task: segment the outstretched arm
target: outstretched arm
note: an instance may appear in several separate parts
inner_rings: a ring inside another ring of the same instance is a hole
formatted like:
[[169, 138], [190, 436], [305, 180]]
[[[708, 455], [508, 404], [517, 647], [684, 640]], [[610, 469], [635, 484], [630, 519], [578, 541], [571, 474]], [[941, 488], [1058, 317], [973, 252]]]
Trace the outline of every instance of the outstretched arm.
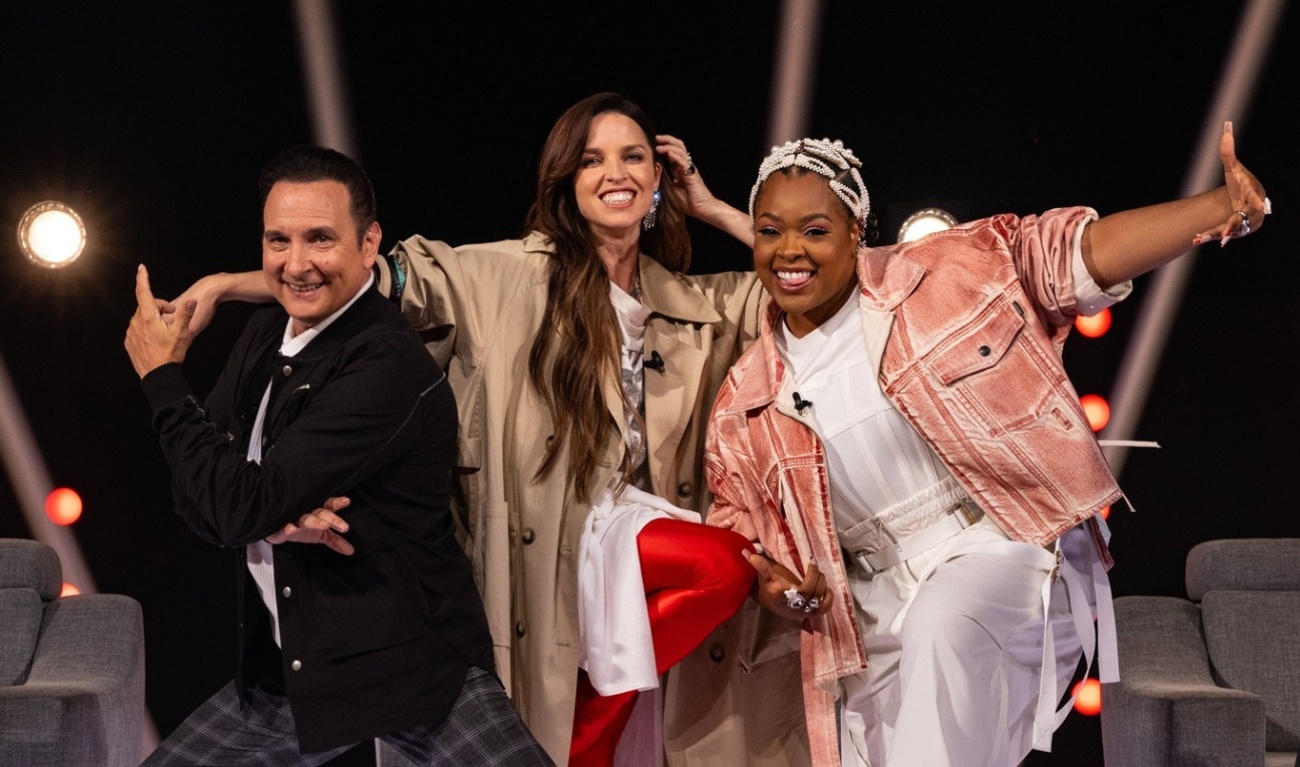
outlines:
[[228, 301], [246, 301], [258, 303], [268, 303], [274, 298], [262, 272], [260, 270], [238, 273], [218, 273], [202, 277], [177, 298], [169, 302], [159, 302], [159, 308], [166, 315], [193, 300], [195, 309], [189, 323], [190, 334], [197, 335], [211, 322], [220, 303]]
[[1262, 227], [1266, 211], [1265, 191], [1259, 181], [1237, 160], [1231, 122], [1227, 122], [1221, 137], [1220, 151], [1225, 177], [1225, 186], [1192, 197], [1108, 215], [1087, 226], [1083, 232], [1081, 247], [1084, 262], [1093, 278], [1101, 288], [1105, 289], [1155, 269], [1183, 254], [1192, 246], [1217, 239], [1224, 246], [1230, 238], [1243, 236]]

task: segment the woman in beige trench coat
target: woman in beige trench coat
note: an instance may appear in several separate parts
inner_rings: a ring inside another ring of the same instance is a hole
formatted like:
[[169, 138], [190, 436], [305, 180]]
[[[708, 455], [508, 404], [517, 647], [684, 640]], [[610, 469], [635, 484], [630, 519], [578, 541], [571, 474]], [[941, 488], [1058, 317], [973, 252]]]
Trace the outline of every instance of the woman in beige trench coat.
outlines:
[[[399, 300], [403, 313], [448, 373], [460, 412], [457, 512], [493, 634], [498, 674], [529, 727], [558, 765], [567, 764], [579, 668], [578, 559], [584, 525], [600, 490], [624, 480], [686, 509], [704, 513], [710, 506], [701, 467], [704, 429], [716, 392], [743, 348], [755, 338], [765, 294], [752, 272], [686, 276], [690, 256], [682, 209], [731, 233], [750, 231], [749, 218], [709, 195], [681, 141], [653, 133], [639, 108], [614, 94], [598, 94], [572, 107], [553, 130], [542, 153], [538, 195], [524, 239], [454, 248], [419, 236], [402, 241], [379, 264], [379, 290]], [[669, 673], [663, 691], [663, 752], [668, 764], [773, 767], [808, 763], [808, 749], [801, 702], [798, 630], [766, 617], [751, 599]], [[626, 417], [619, 365], [583, 359], [585, 345], [558, 341], [539, 348], [538, 336], [575, 337], [565, 318], [586, 304], [610, 301], [610, 281], [650, 310], [644, 326], [643, 418]], [[657, 227], [635, 226], [652, 202], [634, 170], [587, 156], [585, 139], [596, 119], [609, 114], [632, 116], [670, 168], [651, 158], [658, 187]], [[544, 396], [557, 360], [570, 362], [570, 377], [588, 369], [603, 371], [588, 378], [605, 404], [591, 430], [578, 423], [557, 430], [554, 409]], [[186, 293], [202, 302], [257, 294], [257, 284], [220, 282], [221, 276]], [[638, 477], [625, 473], [628, 430], [642, 428], [646, 459]], [[551, 270], [563, 252], [600, 252], [602, 270], [572, 263], [559, 281]], [[661, 762], [658, 740], [630, 742], [625, 737], [619, 758], [635, 751], [637, 765]], [[590, 242], [565, 242], [565, 232], [544, 230], [567, 216]], [[529, 356], [537, 354], [542, 374], [535, 377]]]

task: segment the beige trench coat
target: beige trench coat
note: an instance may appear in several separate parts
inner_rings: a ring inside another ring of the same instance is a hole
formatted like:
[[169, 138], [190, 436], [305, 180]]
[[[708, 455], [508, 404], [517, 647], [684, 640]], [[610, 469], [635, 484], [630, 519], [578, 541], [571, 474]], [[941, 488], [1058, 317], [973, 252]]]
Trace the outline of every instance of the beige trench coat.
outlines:
[[[492, 631], [498, 674], [529, 727], [559, 766], [567, 764], [578, 666], [577, 561], [581, 531], [591, 504], [578, 502], [567, 481], [567, 463], [562, 460], [546, 480], [533, 480], [551, 432], [549, 414], [528, 379], [528, 354], [546, 308], [547, 240], [536, 233], [525, 239], [456, 248], [417, 236], [398, 244], [393, 253], [406, 276], [401, 310], [449, 374], [460, 414], [458, 516]], [[645, 372], [646, 431], [653, 491], [679, 506], [705, 512], [709, 501], [702, 470], [702, 443], [714, 397], [731, 364], [755, 337], [765, 295], [753, 272], [700, 276], [675, 275], [644, 255], [640, 261], [643, 301], [652, 311], [645, 333], [645, 350], [659, 352], [665, 369]], [[752, 600], [670, 673], [665, 690], [665, 737], [669, 765], [775, 766], [807, 764], [807, 738], [801, 702], [797, 628], [766, 617]], [[611, 437], [589, 496], [612, 480], [622, 449]], [[605, 382], [606, 403], [621, 402], [618, 380]], [[380, 290], [391, 294], [391, 273], [381, 258]], [[626, 427], [621, 413], [610, 413], [620, 430]]]

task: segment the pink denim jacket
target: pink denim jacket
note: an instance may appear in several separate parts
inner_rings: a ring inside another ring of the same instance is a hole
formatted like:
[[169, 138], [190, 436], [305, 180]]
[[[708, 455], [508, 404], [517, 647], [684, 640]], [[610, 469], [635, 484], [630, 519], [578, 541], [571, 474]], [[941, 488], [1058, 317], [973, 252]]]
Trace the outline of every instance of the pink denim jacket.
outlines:
[[[978, 221], [907, 244], [859, 250], [857, 268], [863, 333], [884, 394], [938, 455], [970, 495], [1014, 539], [1045, 546], [1121, 496], [1062, 364], [1061, 351], [1078, 308], [1071, 269], [1075, 229], [1097, 215], [1088, 208], [1067, 208], [1023, 218], [1006, 214]], [[829, 482], [822, 443], [793, 408], [793, 388], [776, 348], [772, 330], [781, 313], [773, 302], [759, 340], [736, 362], [718, 395], [706, 440], [705, 465], [713, 503], [706, 521], [759, 541], [770, 555], [798, 573], [815, 560], [835, 593], [835, 605], [827, 615], [806, 621], [802, 635], [803, 679], [814, 764], [838, 764], [832, 691], [840, 677], [863, 670], [866, 661], [829, 500]], [[1094, 538], [1107, 565], [1110, 558], [1094, 525]]]

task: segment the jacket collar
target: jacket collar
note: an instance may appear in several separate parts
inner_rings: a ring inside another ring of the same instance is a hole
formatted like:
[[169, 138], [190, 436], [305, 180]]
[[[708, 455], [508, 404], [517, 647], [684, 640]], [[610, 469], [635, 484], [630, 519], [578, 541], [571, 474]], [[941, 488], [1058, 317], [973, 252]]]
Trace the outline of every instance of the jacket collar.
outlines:
[[720, 322], [722, 318], [715, 308], [700, 292], [685, 285], [681, 276], [668, 270], [652, 258], [642, 254], [639, 262], [643, 303], [654, 313], [682, 322], [709, 324]]
[[[342, 346], [359, 332], [373, 324], [384, 315], [393, 313], [391, 304], [373, 285], [371, 289], [364, 292], [350, 307], [315, 338], [310, 341], [294, 358], [301, 361], [325, 356]], [[274, 343], [279, 343], [282, 337], [284, 325], [279, 326], [280, 335], [274, 337]], [[287, 323], [287, 315], [281, 307], [279, 313], [284, 316]]]
[[740, 412], [768, 406], [775, 400], [780, 390], [785, 368], [776, 345], [774, 331], [783, 314], [775, 301], [770, 301], [767, 307], [762, 321], [758, 340], [733, 368], [730, 373], [735, 391], [727, 408], [727, 412]]
[[891, 312], [914, 291], [926, 273], [925, 267], [907, 257], [901, 245], [887, 248], [873, 248], [865, 247], [859, 250], [857, 256], [857, 273], [865, 302], [870, 308], [880, 311]]

